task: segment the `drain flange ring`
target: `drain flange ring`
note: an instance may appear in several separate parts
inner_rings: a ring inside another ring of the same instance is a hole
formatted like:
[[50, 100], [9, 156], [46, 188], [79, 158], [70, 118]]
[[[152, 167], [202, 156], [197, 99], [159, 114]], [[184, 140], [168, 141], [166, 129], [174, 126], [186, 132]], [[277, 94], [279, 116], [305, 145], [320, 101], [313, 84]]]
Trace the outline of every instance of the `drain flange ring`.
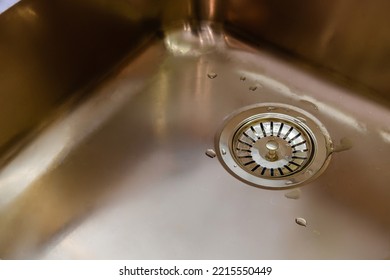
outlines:
[[237, 178], [256, 187], [271, 188], [288, 188], [309, 182], [318, 176], [326, 167], [330, 159], [332, 144], [329, 134], [323, 126], [315, 117], [300, 109], [288, 105], [269, 103], [255, 106], [246, 107], [229, 117], [220, 131], [216, 135], [215, 142], [218, 158], [226, 169]]

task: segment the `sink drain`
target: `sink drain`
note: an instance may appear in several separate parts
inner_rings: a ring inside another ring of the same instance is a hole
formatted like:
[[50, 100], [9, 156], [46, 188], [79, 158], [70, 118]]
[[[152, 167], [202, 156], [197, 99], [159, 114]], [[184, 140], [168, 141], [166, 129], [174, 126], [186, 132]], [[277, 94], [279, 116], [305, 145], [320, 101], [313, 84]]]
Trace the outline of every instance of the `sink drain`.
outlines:
[[300, 109], [290, 106], [278, 104], [263, 104], [262, 106], [248, 107], [229, 117], [222, 129], [216, 136], [217, 155], [223, 165], [232, 175], [245, 182], [255, 186], [269, 188], [286, 188], [309, 182], [320, 174], [326, 167], [330, 159], [332, 144], [328, 133], [321, 123], [311, 115]]

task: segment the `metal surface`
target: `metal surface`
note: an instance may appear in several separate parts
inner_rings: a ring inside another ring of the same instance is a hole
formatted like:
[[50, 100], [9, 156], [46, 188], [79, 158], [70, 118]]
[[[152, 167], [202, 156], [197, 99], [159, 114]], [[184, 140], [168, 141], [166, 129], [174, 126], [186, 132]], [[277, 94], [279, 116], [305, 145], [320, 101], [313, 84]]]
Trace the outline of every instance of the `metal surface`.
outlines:
[[[372, 27], [387, 26], [386, 3], [380, 0], [364, 4], [369, 6], [365, 20], [360, 20], [357, 10], [340, 9], [340, 14], [332, 15], [340, 3], [347, 5], [350, 1], [322, 2], [321, 9], [311, 9], [320, 1], [305, 1], [294, 7], [281, 1], [138, 1], [134, 0], [98, 1], [64, 1], [24, 0], [0, 15], [0, 135], [1, 155], [0, 186], [0, 258], [79, 259], [215, 259], [263, 258], [268, 259], [384, 259], [390, 257], [390, 210], [389, 165], [390, 143], [387, 45], [389, 33]], [[295, 190], [269, 190], [249, 187], [228, 174], [217, 160], [204, 154], [214, 147], [214, 136], [228, 115], [243, 107], [263, 103], [280, 103], [300, 108], [310, 113], [326, 127], [335, 145], [332, 159], [324, 173], [315, 180]], [[349, 82], [322, 71], [322, 67], [339, 71], [339, 75], [351, 78]], [[330, 37], [321, 37], [322, 22], [329, 22]], [[276, 43], [275, 52], [271, 44], [263, 45], [264, 40]], [[293, 56], [280, 52], [280, 48], [286, 48]], [[366, 90], [360, 85], [367, 85], [375, 90]], [[296, 223], [297, 216], [305, 227]], [[212, 22], [202, 23], [203, 18]]]
[[[368, 93], [372, 97], [381, 97], [388, 100], [390, 91], [390, 56], [388, 55], [390, 47], [390, 35], [386, 27], [390, 25], [388, 14], [390, 7], [390, 2], [385, 0], [364, 1], [344, 0], [332, 0], [328, 1], [316, 0], [309, 1], [293, 0], [287, 3], [283, 0], [229, 0], [226, 9], [225, 23], [236, 29], [238, 34], [250, 34], [249, 39], [267, 41], [292, 54], [311, 61], [319, 66], [332, 71], [333, 75], [341, 75], [354, 81], [358, 81], [364, 86], [375, 90]], [[223, 5], [225, 1], [216, 1]]]
[[245, 182], [254, 186], [268, 188], [288, 188], [307, 183], [320, 175], [328, 165], [333, 148], [329, 134], [323, 125], [310, 114], [298, 108], [281, 104], [269, 103], [263, 103], [240, 109], [229, 117], [221, 130], [216, 135], [215, 144], [217, 153], [222, 164], [232, 175]]

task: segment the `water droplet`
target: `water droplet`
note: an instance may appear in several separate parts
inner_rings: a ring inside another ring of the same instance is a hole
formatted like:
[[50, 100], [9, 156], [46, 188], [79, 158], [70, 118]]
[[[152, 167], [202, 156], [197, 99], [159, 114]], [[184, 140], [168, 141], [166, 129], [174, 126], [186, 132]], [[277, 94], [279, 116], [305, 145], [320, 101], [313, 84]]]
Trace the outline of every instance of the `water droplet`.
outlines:
[[294, 190], [293, 190], [285, 194], [285, 197], [291, 199], [299, 199], [301, 194], [301, 193], [300, 189], [296, 189]]
[[318, 111], [318, 107], [313, 103], [309, 101], [305, 100], [300, 100], [300, 102], [305, 104], [312, 108], [313, 109], [317, 111]]
[[333, 150], [333, 152], [339, 152], [348, 150], [352, 148], [353, 147], [353, 143], [352, 140], [346, 137], [345, 137], [340, 140], [340, 144], [335, 146]]
[[292, 185], [294, 182], [290, 180], [289, 180], [285, 182], [285, 185]]
[[245, 81], [246, 79], [246, 77], [245, 76], [241, 76], [240, 79], [240, 81]]
[[221, 151], [222, 155], [226, 155], [226, 150], [225, 149], [221, 149]]
[[295, 118], [303, 122], [304, 123], [306, 123], [307, 122], [305, 118], [299, 116]]
[[276, 109], [277, 108], [273, 106], [269, 106], [268, 108], [267, 106], [267, 111], [272, 111]]
[[257, 89], [257, 86], [251, 86], [250, 85], [249, 90], [254, 91]]
[[216, 157], [216, 152], [212, 149], [207, 149], [205, 153], [208, 157], [212, 158]]
[[213, 79], [217, 77], [217, 73], [213, 72], [211, 72], [206, 75], [211, 79]]
[[313, 170], [309, 169], [305, 172], [307, 176], [311, 176], [313, 174]]
[[319, 236], [320, 235], [322, 234], [317, 230], [313, 230], [313, 233]]
[[238, 167], [236, 166], [238, 165], [233, 165], [234, 168]]
[[306, 227], [307, 225], [307, 221], [303, 218], [299, 217], [295, 219], [295, 221], [298, 225]]

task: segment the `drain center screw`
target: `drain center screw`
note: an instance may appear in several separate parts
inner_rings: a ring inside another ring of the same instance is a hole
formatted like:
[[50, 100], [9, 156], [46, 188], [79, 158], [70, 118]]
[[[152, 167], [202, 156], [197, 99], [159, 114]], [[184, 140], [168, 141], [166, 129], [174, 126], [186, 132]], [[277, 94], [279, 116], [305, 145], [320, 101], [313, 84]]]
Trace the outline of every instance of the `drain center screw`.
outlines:
[[279, 146], [278, 142], [277, 142], [274, 140], [269, 140], [265, 145], [268, 151], [267, 155], [266, 156], [267, 160], [272, 161], [276, 161], [278, 158], [276, 151], [278, 150]]

